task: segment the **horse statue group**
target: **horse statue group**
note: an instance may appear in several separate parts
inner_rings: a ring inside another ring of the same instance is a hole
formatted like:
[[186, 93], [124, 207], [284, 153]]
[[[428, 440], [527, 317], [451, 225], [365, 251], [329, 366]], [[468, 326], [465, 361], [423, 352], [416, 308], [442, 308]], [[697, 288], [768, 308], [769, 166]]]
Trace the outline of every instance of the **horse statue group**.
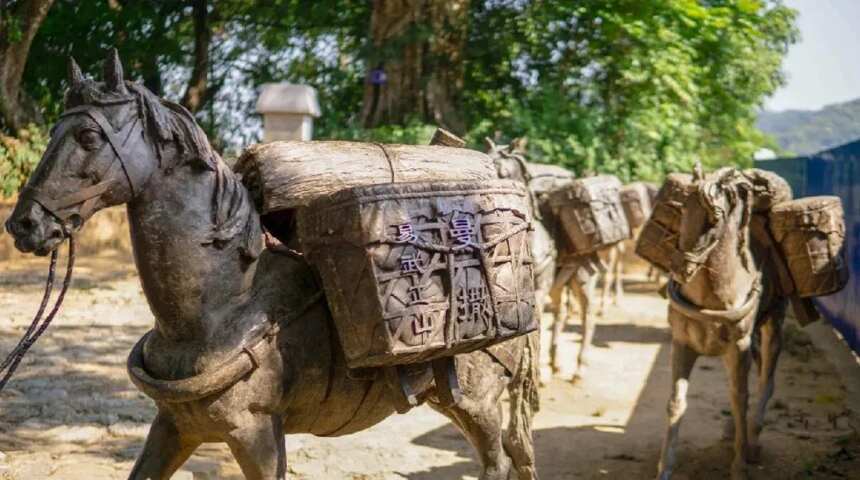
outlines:
[[[344, 435], [367, 429], [396, 412], [397, 398], [382, 374], [351, 372], [338, 342], [324, 295], [307, 263], [263, 245], [260, 214], [242, 181], [221, 159], [187, 110], [126, 79], [115, 49], [105, 61], [103, 82], [91, 81], [71, 60], [64, 112], [52, 130], [50, 142], [5, 226], [20, 251], [45, 255], [55, 250], [98, 210], [126, 203], [136, 266], [156, 323], [129, 355], [129, 373], [136, 386], [155, 399], [158, 412], [130, 476], [134, 480], [169, 478], [203, 442], [226, 442], [247, 479], [284, 479], [287, 473], [284, 434]], [[678, 428], [685, 409], [687, 382], [698, 355], [722, 355], [729, 373], [735, 445], [732, 479], [745, 478], [746, 462], [755, 459], [767, 401], [772, 394], [785, 302], [772, 286], [773, 271], [761, 245], [748, 238], [751, 185], [731, 169], [716, 177], [697, 175], [693, 183], [696, 192], [684, 203], [679, 247], [692, 273], [683, 283], [670, 283], [673, 381], [667, 436], [660, 459], [658, 479], [668, 479], [674, 467]], [[450, 419], [479, 453], [482, 480], [537, 479], [531, 419], [537, 409], [538, 333], [506, 341], [494, 352], [483, 349], [455, 357], [462, 397], [446, 403], [432, 377], [417, 379], [413, 386], [418, 398]], [[545, 297], [554, 315], [550, 353], [552, 371], [558, 371], [557, 345], [568, 307], [565, 297], [576, 299], [584, 331], [574, 378], [584, 376], [594, 327], [589, 297], [601, 268], [599, 255], [564, 259], [559, 253], [556, 228], [543, 222], [539, 202], [534, 201], [532, 243], [535, 271], [536, 310], [543, 312]], [[491, 145], [490, 152], [500, 176], [531, 184], [542, 178], [564, 183], [573, 177], [562, 169], [538, 171], [513, 149]], [[753, 350], [759, 366], [762, 395], [751, 424], [747, 420], [747, 377]], [[509, 424], [503, 426], [502, 395], [507, 390], [510, 400]], [[740, 319], [728, 326], [722, 313]]]

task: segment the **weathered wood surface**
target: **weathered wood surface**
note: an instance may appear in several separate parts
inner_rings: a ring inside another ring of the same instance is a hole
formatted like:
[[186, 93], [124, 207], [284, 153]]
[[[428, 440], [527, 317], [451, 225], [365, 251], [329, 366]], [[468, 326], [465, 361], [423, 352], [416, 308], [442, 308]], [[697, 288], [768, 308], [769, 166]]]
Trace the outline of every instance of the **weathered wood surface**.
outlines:
[[243, 182], [251, 191], [263, 214], [307, 205], [313, 200], [347, 188], [383, 183], [398, 182], [464, 180], [483, 180], [496, 178], [495, 168], [492, 161], [486, 154], [469, 149], [438, 146], [389, 145], [340, 141], [285, 141], [251, 146], [243, 153], [236, 166], [236, 171], [243, 176]]
[[560, 166], [527, 162], [526, 166], [529, 178], [529, 189], [537, 195], [547, 194], [552, 191], [571, 182], [575, 179], [575, 175], [570, 171]]

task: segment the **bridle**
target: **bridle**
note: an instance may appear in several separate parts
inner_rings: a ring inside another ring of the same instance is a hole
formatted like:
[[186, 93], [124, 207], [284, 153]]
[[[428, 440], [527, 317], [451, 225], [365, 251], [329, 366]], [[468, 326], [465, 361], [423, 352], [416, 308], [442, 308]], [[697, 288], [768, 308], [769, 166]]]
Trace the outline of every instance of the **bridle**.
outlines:
[[[102, 112], [96, 107], [115, 106], [136, 102], [135, 97], [127, 98], [71, 108], [63, 113], [60, 119], [78, 115], [86, 115], [98, 126], [114, 153], [114, 159], [101, 174], [102, 178], [113, 166], [114, 161], [118, 161], [130, 188], [133, 199], [140, 190], [140, 186], [129, 168], [130, 149], [128, 144], [138, 129], [143, 129], [138, 114], [117, 131], [111, 124]], [[52, 197], [43, 191], [33, 187], [25, 187], [21, 194], [21, 198], [31, 199], [60, 221], [64, 229], [69, 229], [68, 221], [76, 215], [82, 220], [88, 219], [94, 212], [98, 199], [118, 181], [111, 179], [106, 179], [88, 187], [57, 198]], [[81, 204], [77, 212], [71, 208]]]

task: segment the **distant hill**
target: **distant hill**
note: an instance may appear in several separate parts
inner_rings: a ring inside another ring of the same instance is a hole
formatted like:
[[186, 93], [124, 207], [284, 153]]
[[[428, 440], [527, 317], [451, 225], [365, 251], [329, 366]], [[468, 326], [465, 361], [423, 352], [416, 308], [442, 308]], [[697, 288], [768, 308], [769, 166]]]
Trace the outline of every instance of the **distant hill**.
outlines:
[[852, 141], [860, 139], [860, 98], [848, 102], [830, 105], [816, 111], [791, 110], [780, 112], [763, 112], [759, 115], [757, 124], [760, 129], [774, 137], [780, 147], [785, 150], [794, 154], [801, 155], [811, 154]]

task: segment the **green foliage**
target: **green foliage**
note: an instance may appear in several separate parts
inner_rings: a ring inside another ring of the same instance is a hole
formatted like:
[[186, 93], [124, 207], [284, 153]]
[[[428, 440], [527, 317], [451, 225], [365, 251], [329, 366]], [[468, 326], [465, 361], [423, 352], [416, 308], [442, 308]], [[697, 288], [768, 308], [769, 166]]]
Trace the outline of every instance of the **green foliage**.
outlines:
[[[637, 178], [656, 180], [669, 171], [688, 170], [697, 159], [711, 167], [729, 164], [748, 165], [755, 150], [772, 142], [754, 126], [762, 100], [785, 81], [779, 68], [789, 45], [796, 40], [795, 13], [779, 0], [600, 0], [558, 1], [533, 0], [472, 0], [468, 7], [468, 35], [462, 54], [465, 70], [464, 86], [457, 94], [470, 145], [482, 149], [484, 135], [503, 141], [527, 135], [532, 159], [566, 166], [578, 172], [610, 172], [626, 180]], [[259, 119], [253, 115], [256, 88], [263, 83], [284, 81], [312, 85], [318, 90], [323, 113], [314, 126], [318, 137], [426, 144], [432, 129], [415, 121], [364, 131], [358, 128], [366, 71], [380, 52], [368, 39], [373, 2], [345, 2], [341, 0], [221, 0], [211, 3], [210, 23], [213, 35], [209, 81], [218, 92], [197, 116], [216, 144], [242, 148], [259, 136]], [[178, 0], [79, 1], [57, 0], [35, 41], [30, 59], [51, 59], [27, 63], [26, 89], [44, 108], [50, 123], [61, 110], [65, 74], [64, 57], [72, 54], [91, 72], [108, 46], [118, 46], [130, 76], [170, 99], [179, 100], [193, 59], [194, 35], [189, 3]], [[415, 28], [416, 34], [404, 36], [400, 41], [424, 42], [433, 29]]]
[[857, 140], [860, 136], [860, 98], [852, 101], [827, 106], [820, 110], [808, 111], [763, 112], [758, 116], [757, 127], [774, 138], [782, 153], [787, 154], [808, 155], [849, 142]]
[[0, 197], [9, 197], [17, 193], [23, 186], [26, 180], [39, 161], [48, 143], [48, 137], [43, 130], [32, 125], [19, 131], [16, 137], [5, 136], [0, 132]]
[[413, 120], [404, 125], [388, 125], [372, 129], [352, 127], [340, 129], [329, 129], [320, 139], [364, 141], [369, 142], [420, 145], [428, 145], [435, 131], [436, 126], [423, 123]]
[[781, 61], [789, 45], [795, 40], [794, 12], [780, 3], [751, 0], [657, 0], [646, 2], [631, 0], [585, 0], [577, 2], [501, 2], [501, 8], [482, 10], [473, 24], [485, 26], [474, 50], [491, 44], [495, 50], [491, 66], [472, 67], [471, 86], [488, 84], [485, 72], [511, 71], [513, 76], [497, 91], [489, 90], [471, 96], [470, 115], [483, 111], [471, 138], [499, 130], [510, 136], [528, 135], [531, 154], [544, 161], [570, 166], [581, 173], [595, 171], [614, 173], [625, 179], [637, 178], [656, 179], [670, 171], [687, 170], [698, 159], [710, 167], [728, 164], [749, 165], [754, 152], [769, 141], [754, 127], [755, 114], [763, 99], [782, 84]]

